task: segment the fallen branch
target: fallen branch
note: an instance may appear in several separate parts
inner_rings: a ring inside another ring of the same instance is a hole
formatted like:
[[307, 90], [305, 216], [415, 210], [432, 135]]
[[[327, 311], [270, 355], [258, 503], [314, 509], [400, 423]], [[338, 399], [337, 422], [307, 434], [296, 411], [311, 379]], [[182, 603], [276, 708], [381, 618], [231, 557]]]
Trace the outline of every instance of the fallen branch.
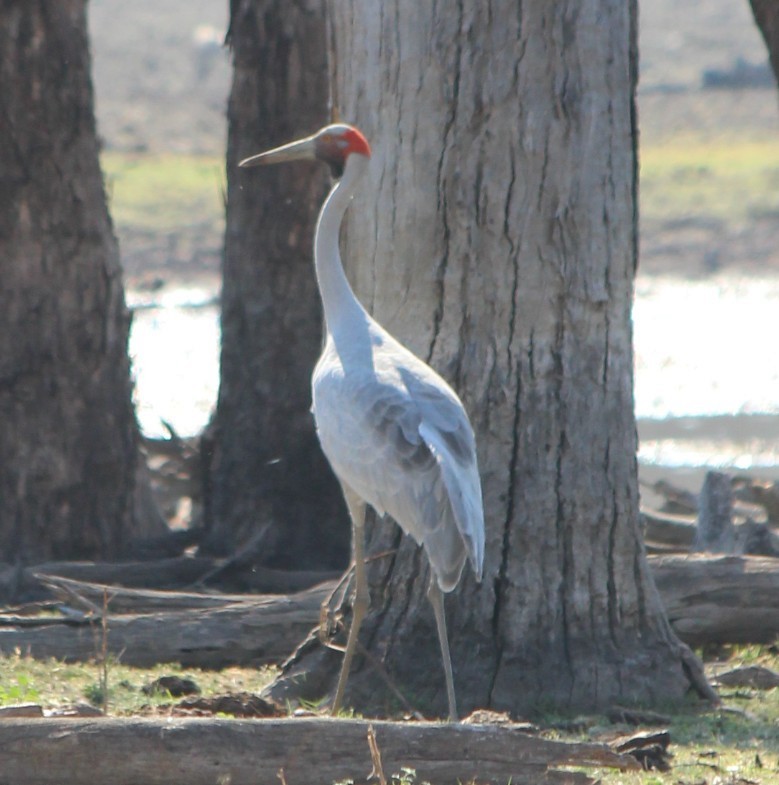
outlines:
[[[178, 662], [187, 667], [220, 668], [232, 665], [258, 665], [278, 662], [286, 657], [316, 624], [321, 604], [332, 589], [332, 584], [323, 585], [291, 596], [247, 597], [241, 602], [210, 609], [181, 610], [138, 615], [111, 615], [108, 625], [108, 651], [126, 664], [145, 667], [162, 662]], [[56, 617], [36, 621], [33, 627], [14, 617], [6, 620], [7, 627], [0, 616], [0, 652], [6, 654], [19, 650], [39, 659], [52, 657], [65, 661], [88, 661], [96, 656], [93, 626], [100, 623], [100, 616], [83, 615], [79, 617]]]
[[91, 603], [100, 603], [105, 590], [109, 595], [111, 613], [133, 613], [138, 614], [151, 612], [218, 608], [252, 600], [252, 596], [244, 594], [226, 594], [206, 592], [159, 591], [148, 589], [129, 589], [121, 587], [77, 581], [64, 577], [40, 575], [41, 582], [50, 587], [53, 593], [71, 604], [76, 597]]
[[[374, 764], [368, 742], [368, 721], [313, 718], [250, 721], [210, 719], [103, 719], [97, 720], [11, 719], [0, 722], [0, 750], [4, 780], [22, 785], [59, 785], [62, 781], [63, 761], [67, 761], [68, 785], [91, 785], [95, 782], [110, 782], [114, 785], [167, 785], [172, 782], [202, 785], [225, 782], [235, 785], [276, 782], [280, 776], [287, 785], [326, 785], [346, 779], [364, 783]], [[433, 723], [397, 723], [373, 721], [375, 753], [379, 751], [382, 769], [390, 775], [405, 767], [415, 769], [418, 781], [443, 782], [489, 782], [582, 784], [593, 782], [585, 773], [556, 770], [561, 766], [637, 769], [636, 760], [600, 744], [562, 742], [531, 736], [510, 726], [452, 725]]]
[[[41, 584], [41, 577], [60, 577], [80, 582], [140, 589], [179, 590], [203, 583], [209, 575], [222, 574], [227, 560], [207, 557], [177, 557], [152, 561], [135, 561], [111, 563], [77, 562], [49, 562], [28, 567], [20, 571], [18, 581], [13, 575], [16, 568], [0, 565], [0, 575], [9, 574], [6, 580], [17, 584], [14, 591], [28, 599], [39, 599], [48, 592]], [[230, 584], [240, 584], [240, 590], [265, 594], [289, 594], [307, 589], [319, 583], [340, 576], [341, 572], [325, 571], [290, 571], [267, 568], [257, 565], [248, 565], [240, 574], [230, 575]], [[214, 585], [222, 585], [215, 580]]]

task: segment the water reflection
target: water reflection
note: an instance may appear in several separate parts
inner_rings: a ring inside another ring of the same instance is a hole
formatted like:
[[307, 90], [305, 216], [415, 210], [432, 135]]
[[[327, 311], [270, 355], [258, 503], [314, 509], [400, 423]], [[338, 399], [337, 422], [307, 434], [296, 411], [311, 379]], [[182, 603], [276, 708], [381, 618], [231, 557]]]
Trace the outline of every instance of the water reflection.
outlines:
[[[668, 277], [647, 277], [637, 280], [634, 319], [636, 405], [641, 443], [639, 457], [643, 464], [672, 467], [707, 466], [742, 468], [779, 468], [779, 279], [738, 277], [724, 274], [704, 280], [690, 281]], [[173, 288], [167, 291], [127, 294], [134, 313], [130, 345], [136, 383], [135, 395], [142, 429], [149, 435], [165, 435], [162, 420], [169, 421], [181, 436], [197, 434], [208, 422], [218, 391], [219, 328], [216, 281], [204, 285]]]
[[180, 436], [190, 436], [199, 433], [209, 420], [217, 396], [219, 372], [219, 342], [220, 330], [216, 285], [183, 287], [157, 292], [128, 292], [128, 305], [134, 310], [129, 346], [135, 384], [134, 397], [138, 418], [142, 431], [149, 436], [168, 436], [162, 420], [169, 422]]

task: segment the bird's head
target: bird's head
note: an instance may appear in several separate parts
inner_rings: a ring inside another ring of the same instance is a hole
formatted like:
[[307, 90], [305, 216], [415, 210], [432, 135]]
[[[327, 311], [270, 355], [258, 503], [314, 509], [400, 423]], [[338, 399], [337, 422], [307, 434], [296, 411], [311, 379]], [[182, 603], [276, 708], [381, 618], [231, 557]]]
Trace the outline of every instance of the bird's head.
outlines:
[[247, 167], [271, 164], [303, 159], [323, 161], [329, 165], [334, 176], [339, 178], [342, 174], [348, 157], [353, 154], [360, 155], [369, 158], [371, 154], [370, 147], [364, 135], [355, 127], [345, 124], [330, 124], [311, 136], [244, 159], [239, 163], [239, 167]]

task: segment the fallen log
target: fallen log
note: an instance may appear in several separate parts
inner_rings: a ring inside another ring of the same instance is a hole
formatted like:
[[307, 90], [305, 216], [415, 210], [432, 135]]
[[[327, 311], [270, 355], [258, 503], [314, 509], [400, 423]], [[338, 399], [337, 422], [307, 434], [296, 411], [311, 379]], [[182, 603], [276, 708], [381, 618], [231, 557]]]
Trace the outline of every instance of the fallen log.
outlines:
[[[211, 668], [277, 662], [288, 656], [318, 622], [321, 602], [328, 596], [336, 583], [330, 582], [292, 596], [247, 597], [223, 606], [218, 598], [215, 606], [129, 615], [113, 615], [109, 603], [108, 650], [129, 665], [146, 666], [160, 662], [177, 662], [189, 667]], [[649, 555], [649, 563], [673, 628], [682, 640], [693, 646], [716, 642], [771, 642], [779, 633], [779, 560], [767, 557], [695, 555]], [[72, 618], [33, 618], [30, 622], [13, 616], [0, 617], [0, 653], [11, 653], [17, 649], [37, 658], [55, 657], [69, 662], [94, 659], [98, 650], [99, 615]]]
[[[675, 515], [642, 507], [641, 514], [642, 529], [648, 552], [652, 553], [677, 551], [684, 552], [691, 550], [697, 535], [696, 519], [691, 516]], [[768, 524], [747, 520], [732, 525], [732, 535], [727, 545], [728, 552], [735, 555], [746, 554], [779, 557], [779, 538]], [[711, 552], [710, 548], [704, 548], [705, 552]], [[722, 552], [721, 547], [713, 549]]]
[[758, 505], [764, 509], [769, 523], [779, 526], [779, 482], [743, 476], [737, 476], [733, 478], [734, 498], [745, 502]]
[[65, 771], [68, 785], [91, 785], [96, 782], [109, 782], [113, 785], [168, 785], [173, 782], [203, 785], [225, 782], [235, 785], [281, 782], [290, 785], [327, 785], [347, 779], [366, 783], [377, 761], [385, 779], [405, 767], [416, 770], [417, 781], [448, 782], [541, 783], [583, 785], [594, 781], [584, 773], [556, 769], [561, 766], [638, 769], [635, 759], [596, 743], [570, 743], [531, 736], [510, 726], [427, 723], [406, 723], [318, 718], [249, 721], [214, 719], [174, 719], [156, 720], [134, 719], [14, 719], [0, 722], [0, 746], [3, 780], [20, 785], [60, 785]]
[[[108, 615], [107, 651], [128, 665], [145, 667], [164, 662], [177, 662], [186, 667], [221, 668], [233, 665], [258, 665], [276, 663], [287, 657], [318, 621], [322, 601], [329, 596], [334, 584], [324, 584], [307, 591], [288, 596], [247, 597], [244, 601], [217, 608], [125, 615]], [[99, 616], [37, 618], [33, 627], [14, 618], [7, 619], [7, 627], [0, 616], [0, 653], [10, 654], [18, 650], [37, 659], [54, 658], [65, 661], [88, 661], [97, 657], [102, 645]]]
[[684, 556], [657, 555], [648, 557], [658, 590], [665, 606], [669, 621], [680, 638], [692, 647], [710, 643], [770, 643], [779, 635], [779, 560], [771, 557], [741, 556], [723, 556], [713, 557], [695, 554]]
[[641, 519], [645, 542], [664, 545], [687, 551], [693, 543], [696, 533], [695, 516], [676, 515], [646, 508], [641, 509]]

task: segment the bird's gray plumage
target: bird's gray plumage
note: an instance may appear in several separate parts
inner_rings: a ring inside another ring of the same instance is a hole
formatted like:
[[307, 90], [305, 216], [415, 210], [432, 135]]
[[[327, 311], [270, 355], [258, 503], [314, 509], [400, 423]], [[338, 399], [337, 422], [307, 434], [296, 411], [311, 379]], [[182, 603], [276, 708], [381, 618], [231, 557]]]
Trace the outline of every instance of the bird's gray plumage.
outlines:
[[321, 445], [337, 476], [380, 514], [388, 514], [415, 540], [424, 546], [441, 590], [449, 592], [457, 585], [467, 557], [480, 580], [484, 546], [484, 524], [474, 434], [461, 403], [445, 381], [395, 340], [366, 314], [357, 342], [362, 346], [356, 351], [350, 347], [356, 342], [353, 333], [349, 348], [341, 351], [330, 337], [312, 378], [313, 408]]

